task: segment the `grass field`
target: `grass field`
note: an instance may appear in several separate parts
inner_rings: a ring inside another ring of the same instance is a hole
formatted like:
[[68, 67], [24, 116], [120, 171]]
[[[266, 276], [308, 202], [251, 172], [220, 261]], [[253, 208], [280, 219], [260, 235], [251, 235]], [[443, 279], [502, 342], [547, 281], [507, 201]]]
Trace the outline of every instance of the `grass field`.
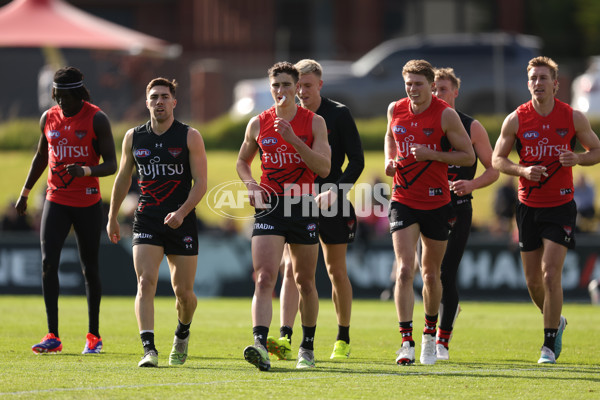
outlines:
[[[181, 367], [168, 367], [167, 362], [176, 321], [173, 299], [164, 297], [156, 299], [156, 342], [159, 353], [159, 369], [137, 368], [142, 351], [133, 310], [133, 298], [104, 297], [101, 309], [101, 332], [104, 342], [103, 354], [96, 356], [81, 356], [87, 329], [85, 297], [61, 297], [59, 302], [60, 324], [63, 352], [59, 355], [34, 355], [30, 349], [46, 332], [43, 299], [38, 296], [0, 296], [0, 399], [173, 399], [177, 398], [240, 399], [273, 399], [296, 398], [321, 399], [389, 399], [394, 398], [441, 399], [600, 399], [600, 345], [596, 328], [600, 325], [600, 309], [591, 305], [565, 304], [563, 311], [569, 322], [564, 337], [563, 352], [557, 365], [537, 365], [542, 338], [541, 317], [531, 303], [487, 303], [463, 302], [451, 345], [450, 360], [432, 365], [397, 366], [394, 361], [400, 341], [393, 302], [354, 301], [351, 334], [352, 354], [347, 362], [333, 362], [328, 359], [336, 332], [335, 314], [330, 301], [321, 300], [315, 347], [317, 366], [314, 370], [296, 370], [292, 361], [273, 361], [272, 372], [261, 372], [243, 360], [242, 349], [251, 343], [250, 299], [200, 299], [192, 327], [188, 361]], [[415, 305], [415, 338], [422, 327], [422, 304]], [[301, 337], [301, 327], [297, 320], [292, 348], [296, 350]], [[277, 311], [270, 333], [278, 334]], [[417, 338], [417, 359], [421, 343]]]
[[[0, 205], [6, 205], [11, 200], [17, 198], [27, 175], [33, 154], [28, 152], [10, 151], [0, 152], [0, 168], [3, 172], [2, 182], [4, 190], [0, 192]], [[232, 181], [239, 182], [235, 167], [237, 153], [225, 151], [209, 151], [207, 155], [208, 163], [208, 190], [224, 182]], [[475, 226], [488, 226], [493, 221], [494, 217], [492, 208], [494, 193], [498, 186], [506, 177], [501, 175], [500, 179], [489, 187], [478, 190], [474, 197], [474, 209], [473, 222]], [[390, 184], [391, 178], [383, 176], [384, 152], [372, 152], [365, 152], [365, 169], [357, 183], [371, 183], [377, 177]], [[225, 223], [224, 218], [212, 212], [206, 205], [206, 200], [203, 200], [197, 208], [198, 215], [208, 224], [221, 226]], [[596, 187], [600, 189], [600, 168], [587, 168], [576, 166], [573, 171], [575, 176], [583, 170], [594, 183]], [[100, 178], [101, 192], [105, 201], [109, 201], [115, 176]], [[45, 184], [46, 175], [44, 174], [36, 184], [30, 196], [29, 207], [34, 211], [36, 205], [34, 199], [41, 194]], [[257, 159], [253, 164], [254, 175], [257, 180], [260, 175], [260, 164]], [[484, 170], [480, 164], [478, 171], [478, 175]], [[597, 196], [597, 207], [600, 207], [600, 197]], [[352, 193], [350, 197], [355, 205], [357, 205]]]

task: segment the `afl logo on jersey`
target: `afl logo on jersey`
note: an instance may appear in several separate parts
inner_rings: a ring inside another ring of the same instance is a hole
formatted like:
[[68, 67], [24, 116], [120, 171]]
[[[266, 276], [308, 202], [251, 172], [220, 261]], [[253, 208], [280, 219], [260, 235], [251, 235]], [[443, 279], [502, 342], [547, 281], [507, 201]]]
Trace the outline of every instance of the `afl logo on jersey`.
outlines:
[[397, 125], [392, 127], [392, 130], [394, 134], [404, 134], [407, 132], [406, 128], [402, 126]]
[[308, 224], [306, 229], [310, 232], [314, 232], [315, 231], [317, 227], [316, 223], [312, 223]]
[[266, 137], [268, 138], [264, 138], [261, 142], [263, 146], [272, 146], [276, 144], [277, 144], [278, 141], [277, 138], [271, 137]]
[[50, 132], [49, 130], [48, 136], [53, 139], [54, 138], [59, 138], [60, 136], [60, 132], [55, 130], [51, 130]]
[[528, 131], [524, 133], [523, 136], [524, 139], [535, 139], [539, 137], [539, 133], [536, 131]]
[[193, 242], [193, 238], [191, 236], [187, 236], [183, 238], [183, 240], [185, 243], [189, 243], [188, 244]]
[[136, 149], [134, 153], [134, 156], [141, 158], [143, 158], [148, 156], [151, 154], [150, 150], [141, 148], [140, 149]]

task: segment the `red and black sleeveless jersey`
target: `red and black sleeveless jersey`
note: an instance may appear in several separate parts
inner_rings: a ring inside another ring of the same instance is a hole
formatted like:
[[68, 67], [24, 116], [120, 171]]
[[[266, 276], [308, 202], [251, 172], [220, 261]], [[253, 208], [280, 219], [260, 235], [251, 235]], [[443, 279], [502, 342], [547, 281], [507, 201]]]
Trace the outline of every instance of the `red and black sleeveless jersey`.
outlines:
[[[478, 162], [477, 154], [475, 151], [475, 162], [470, 166], [462, 166], [448, 165], [448, 181], [468, 180], [472, 180], [476, 173]], [[457, 110], [456, 110], [470, 139], [471, 137], [471, 125], [474, 120], [472, 117]], [[472, 193], [460, 197], [453, 192], [451, 192], [451, 196], [453, 204], [457, 204], [465, 200], [473, 199]]]
[[134, 157], [138, 174], [138, 183], [140, 190], [140, 196], [136, 212], [163, 219], [168, 213], [175, 211], [186, 201], [192, 186], [192, 177], [189, 160], [189, 151], [187, 145], [187, 135], [189, 126], [175, 120], [170, 128], [161, 135], [157, 135], [152, 131], [150, 121], [133, 129], [132, 152]]
[[393, 180], [394, 186], [392, 201], [396, 201], [412, 208], [423, 210], [429, 210], [441, 207], [449, 203], [451, 199], [448, 182], [448, 165], [442, 162], [430, 161], [417, 162], [410, 151], [411, 146], [415, 144], [423, 145], [437, 151], [450, 151], [450, 146], [441, 125], [442, 112], [450, 105], [432, 95], [431, 104], [426, 110], [418, 114], [413, 114], [408, 97], [398, 100], [395, 105], [390, 126], [396, 145], [398, 166]]
[[[313, 194], [313, 186], [315, 178], [315, 174], [305, 163], [294, 147], [284, 140], [279, 133], [275, 131], [274, 126], [276, 115], [275, 106], [259, 114], [260, 130], [257, 141], [260, 150], [262, 175], [260, 185], [270, 193], [274, 193], [278, 196], [285, 196]], [[314, 113], [297, 105], [297, 113], [290, 122], [295, 134], [308, 146], [312, 147], [313, 140], [312, 125]]]
[[528, 166], [537, 165], [545, 166], [548, 176], [543, 176], [539, 182], [530, 181], [522, 177], [519, 178], [519, 201], [530, 207], [555, 207], [566, 203], [572, 200], [574, 190], [573, 186], [572, 167], [563, 167], [559, 160], [560, 154], [564, 151], [573, 151], [576, 141], [572, 107], [554, 98], [555, 104], [550, 114], [546, 116], [542, 116], [535, 110], [531, 101], [519, 106], [516, 111], [519, 125], [516, 140], [516, 148], [520, 158], [520, 165]]
[[71, 117], [66, 117], [58, 105], [54, 106], [47, 111], [44, 133], [48, 143], [48, 161], [49, 169], [48, 174], [46, 199], [62, 205], [77, 207], [87, 207], [97, 203], [101, 198], [98, 177], [87, 176], [83, 177], [73, 177], [67, 173], [65, 166], [69, 164], [77, 164], [83, 166], [97, 166], [100, 158], [97, 146], [97, 137], [93, 127], [94, 117], [100, 108], [88, 102], [84, 102], [82, 109], [75, 115]]

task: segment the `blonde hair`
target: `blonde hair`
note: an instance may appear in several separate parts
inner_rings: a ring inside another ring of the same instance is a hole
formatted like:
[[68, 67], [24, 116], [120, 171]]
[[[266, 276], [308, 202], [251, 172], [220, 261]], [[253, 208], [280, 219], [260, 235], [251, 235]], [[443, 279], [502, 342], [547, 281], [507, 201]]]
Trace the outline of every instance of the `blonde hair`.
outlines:
[[[527, 74], [529, 74], [530, 70], [535, 67], [548, 67], [550, 71], [551, 77], [553, 81], [557, 81], [558, 77], [558, 72], [559, 68], [557, 63], [549, 57], [543, 56], [539, 56], [530, 60], [527, 67]], [[558, 89], [558, 82], [557, 84], [554, 93], [557, 93]]]
[[456, 76], [454, 71], [453, 68], [437, 68], [434, 70], [435, 74], [435, 80], [449, 80], [455, 88], [459, 89], [460, 88], [461, 80]]
[[320, 64], [316, 61], [312, 59], [302, 59], [295, 64], [295, 66], [298, 70], [301, 76], [302, 75], [313, 73], [320, 79], [322, 76], [322, 68]]
[[549, 68], [551, 73], [551, 77], [553, 80], [557, 80], [558, 74], [558, 64], [550, 58], [545, 56], [541, 56], [533, 58], [529, 62], [527, 68], [527, 74], [532, 68], [537, 67], [544, 66]]

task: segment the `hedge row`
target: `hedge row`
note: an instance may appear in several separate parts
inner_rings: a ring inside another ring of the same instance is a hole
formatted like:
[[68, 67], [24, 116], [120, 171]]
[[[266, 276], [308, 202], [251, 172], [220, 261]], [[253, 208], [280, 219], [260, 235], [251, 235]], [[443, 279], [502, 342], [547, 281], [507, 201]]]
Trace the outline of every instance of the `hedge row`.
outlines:
[[[191, 124], [201, 132], [204, 139], [207, 150], [239, 150], [244, 134], [247, 120], [240, 121], [233, 120], [227, 116], [223, 116], [207, 124]], [[35, 149], [39, 139], [40, 132], [38, 119], [18, 119], [0, 124], [0, 150], [26, 150]], [[386, 117], [355, 120], [361, 136], [364, 150], [383, 150], [384, 135], [386, 128]], [[505, 116], [485, 115], [477, 117], [488, 132], [492, 145], [496, 142]], [[119, 147], [125, 133], [129, 128], [143, 122], [113, 122], [112, 127], [117, 147]], [[592, 127], [596, 133], [600, 135], [600, 120], [592, 120]]]

